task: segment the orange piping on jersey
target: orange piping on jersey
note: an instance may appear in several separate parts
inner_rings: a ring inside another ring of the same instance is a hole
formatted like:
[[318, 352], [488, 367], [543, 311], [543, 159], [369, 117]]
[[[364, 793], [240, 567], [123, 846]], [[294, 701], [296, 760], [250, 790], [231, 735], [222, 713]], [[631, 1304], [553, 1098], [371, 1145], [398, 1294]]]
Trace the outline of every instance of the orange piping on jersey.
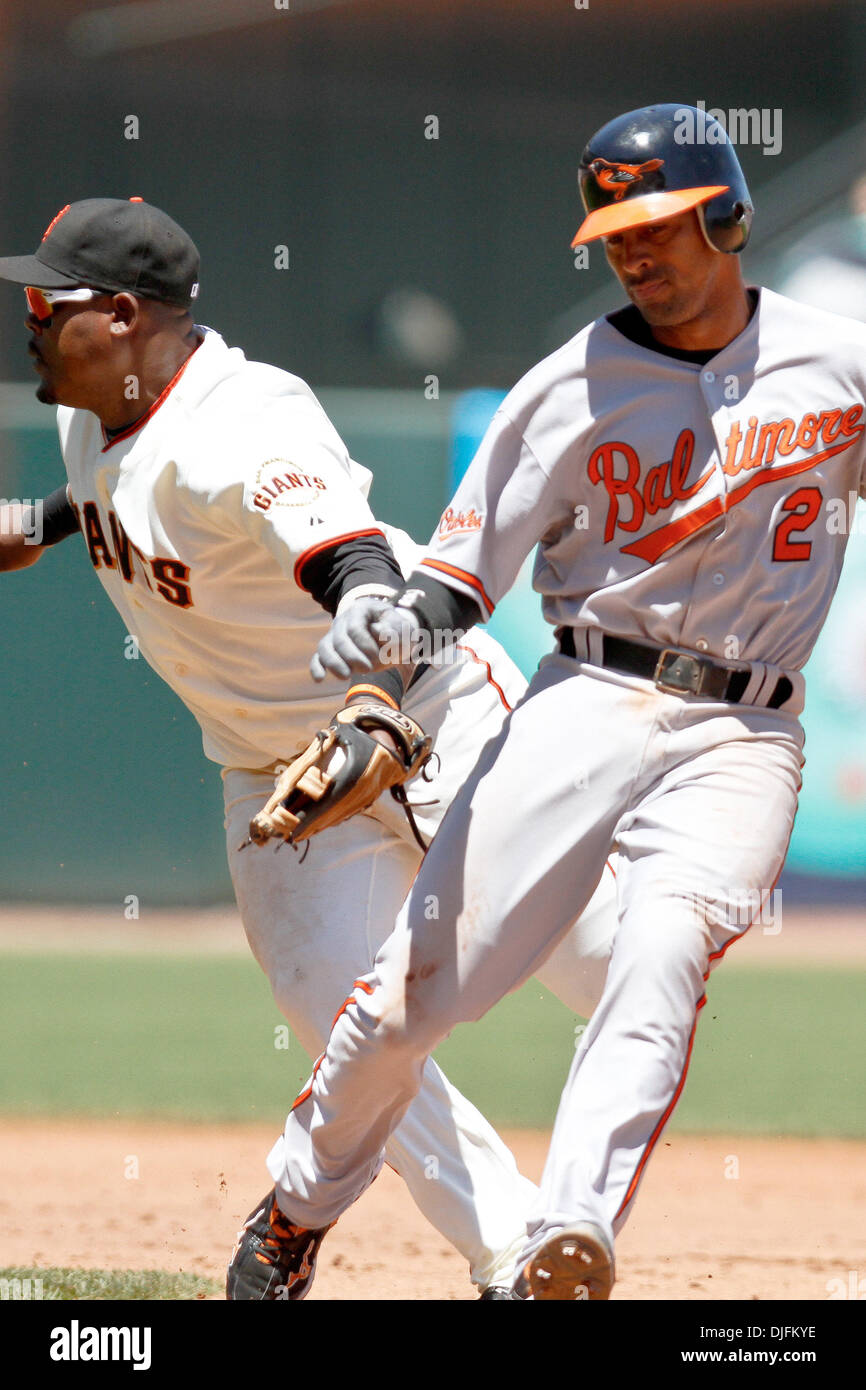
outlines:
[[370, 695], [388, 705], [395, 710], [400, 710], [400, 705], [379, 686], [367, 684], [359, 684], [351, 687], [346, 694], [345, 701], [347, 705], [352, 697], [358, 695]]
[[421, 566], [436, 569], [461, 581], [477, 591], [488, 611], [488, 616], [493, 614], [495, 606], [494, 602], [488, 596], [480, 580], [470, 573], [441, 561], [426, 557], [419, 562]]
[[116, 444], [128, 438], [142, 428], [153, 416], [177, 384], [201, 344], [198, 344], [191, 354], [183, 363], [145, 414], [120, 433], [108, 440], [103, 426], [103, 437], [107, 439], [101, 452], [106, 452]]
[[[292, 1111], [303, 1103], [311, 1095], [316, 1075], [326, 1055], [324, 1051], [316, 1061], [308, 1086], [299, 1094], [292, 1106]], [[354, 1000], [354, 995], [348, 995], [334, 1017], [331, 1027], [331, 1032], [341, 1016]], [[355, 980], [353, 988], [360, 989], [369, 995], [374, 992], [373, 987], [360, 980]]]
[[621, 549], [622, 554], [633, 554], [653, 564], [664, 554], [688, 536], [698, 531], [741, 502], [757, 487], [789, 478], [807, 471], [829, 458], [846, 450], [858, 441], [854, 438], [794, 464], [762, 470], [723, 496], [712, 498], [685, 516], [663, 526]]
[[490, 663], [477, 655], [473, 649], [464, 643], [456, 643], [457, 649], [468, 653], [472, 660], [486, 668], [488, 682], [493, 686], [506, 710], [510, 713], [512, 709], [500, 685], [494, 680], [491, 668]]
[[380, 535], [385, 539], [384, 533], [378, 526], [332, 537], [323, 541], [303, 552], [298, 558], [294, 567], [294, 579], [297, 586], [305, 592], [309, 592], [301, 582], [301, 572], [308, 561], [315, 555], [351, 540], [368, 535]]

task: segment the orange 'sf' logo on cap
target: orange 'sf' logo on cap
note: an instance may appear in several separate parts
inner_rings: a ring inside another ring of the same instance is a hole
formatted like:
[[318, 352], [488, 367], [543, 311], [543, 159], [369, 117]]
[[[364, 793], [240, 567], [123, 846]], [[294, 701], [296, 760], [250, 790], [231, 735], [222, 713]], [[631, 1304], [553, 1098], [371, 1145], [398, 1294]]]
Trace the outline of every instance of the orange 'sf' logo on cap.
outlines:
[[42, 242], [46, 239], [61, 218], [69, 211], [70, 206], [68, 203], [58, 212], [50, 222], [43, 235]]
[[611, 163], [601, 158], [595, 158], [588, 167], [595, 175], [599, 184], [605, 191], [613, 193], [615, 202], [621, 201], [630, 187], [635, 183], [640, 181], [643, 175], [662, 167], [664, 160], [656, 158], [639, 165]]

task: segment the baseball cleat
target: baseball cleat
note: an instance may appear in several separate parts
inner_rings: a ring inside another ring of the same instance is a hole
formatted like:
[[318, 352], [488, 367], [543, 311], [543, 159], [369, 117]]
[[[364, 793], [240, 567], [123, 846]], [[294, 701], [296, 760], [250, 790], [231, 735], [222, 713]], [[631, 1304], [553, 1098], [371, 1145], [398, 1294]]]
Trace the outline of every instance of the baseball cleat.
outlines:
[[501, 1285], [489, 1285], [481, 1293], [478, 1301], [523, 1301], [522, 1295], [512, 1288]]
[[233, 1301], [250, 1300], [300, 1300], [306, 1297], [313, 1280], [318, 1249], [330, 1226], [318, 1230], [310, 1229], [292, 1224], [279, 1208], [274, 1189], [257, 1206], [247, 1219], [238, 1237], [227, 1271], [226, 1298]]
[[547, 1240], [527, 1265], [525, 1272], [533, 1300], [600, 1301], [608, 1299], [614, 1282], [614, 1260], [612, 1250], [601, 1228], [588, 1222], [566, 1228]]

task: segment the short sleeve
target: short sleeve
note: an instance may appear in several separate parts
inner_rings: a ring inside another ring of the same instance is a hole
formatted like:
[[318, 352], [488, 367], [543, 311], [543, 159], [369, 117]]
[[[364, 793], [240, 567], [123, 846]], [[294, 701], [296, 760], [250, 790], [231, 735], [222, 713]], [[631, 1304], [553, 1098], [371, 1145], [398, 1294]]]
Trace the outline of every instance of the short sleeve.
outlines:
[[319, 552], [357, 536], [383, 534], [366, 500], [364, 487], [368, 472], [352, 461], [341, 439], [316, 401], [294, 400], [284, 409], [278, 403], [268, 408], [256, 424], [254, 446], [245, 445], [242, 494], [236, 496], [240, 525], [253, 540], [267, 548], [286, 573], [296, 578], [305, 564]]
[[509, 416], [500, 408], [491, 423], [451, 503], [447, 507], [421, 563], [422, 570], [429, 570], [442, 582], [475, 599], [488, 616], [515, 581], [522, 564], [549, 527], [558, 509], [555, 491], [544, 468]]

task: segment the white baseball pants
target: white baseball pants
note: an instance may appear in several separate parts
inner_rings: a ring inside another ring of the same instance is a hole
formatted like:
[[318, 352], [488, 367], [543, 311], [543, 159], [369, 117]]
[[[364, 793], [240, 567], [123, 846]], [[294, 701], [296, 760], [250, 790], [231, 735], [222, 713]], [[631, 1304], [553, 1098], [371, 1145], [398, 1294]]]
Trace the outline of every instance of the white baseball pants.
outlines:
[[[355, 976], [370, 974], [378, 949], [389, 934], [422, 859], [401, 810], [389, 796], [366, 814], [313, 839], [305, 857], [286, 846], [238, 848], [246, 837], [249, 820], [273, 791], [273, 774], [228, 768], [224, 773], [228, 857], [239, 910], [252, 951], [270, 981], [276, 1002], [306, 1051], [314, 1058], [324, 1049], [335, 1017]], [[404, 1178], [419, 1208], [468, 1261], [472, 1278], [479, 1286], [510, 1281], [538, 1189], [518, 1172], [513, 1156], [481, 1114], [449, 1082], [431, 1059], [420, 1065], [418, 1094], [384, 1147], [386, 1161]], [[507, 711], [499, 692], [517, 699], [525, 686], [521, 677], [490, 640], [472, 643], [485, 660], [470, 658], [428, 676], [405, 708], [435, 737], [440, 766], [430, 785], [418, 781], [410, 785], [410, 800], [433, 803], [417, 810], [422, 832], [433, 835], [447, 805], [469, 773], [487, 734], [497, 734]], [[606, 869], [590, 907], [539, 977], [574, 1010], [587, 1015], [601, 991], [615, 927], [615, 889], [612, 871]], [[492, 656], [497, 683], [492, 685], [485, 661]], [[447, 935], [448, 920], [438, 924]]]
[[[520, 1263], [527, 1261], [550, 1234], [580, 1218], [597, 1222], [612, 1238], [626, 1218], [650, 1154], [682, 1089], [707, 975], [728, 945], [747, 928], [743, 907], [771, 890], [781, 869], [794, 819], [804, 738], [796, 714], [696, 700], [658, 691], [648, 682], [554, 655], [545, 659], [526, 696], [456, 797], [389, 937], [335, 1024], [325, 1053], [268, 1160], [289, 1219], [314, 1228], [331, 1222], [363, 1191], [379, 1169], [384, 1145], [420, 1086], [428, 1053], [457, 1023], [480, 1017], [495, 1001], [536, 972], [588, 902], [610, 847], [616, 845], [618, 921], [603, 993], [569, 1071], [537, 1203], [529, 1214]], [[432, 894], [439, 898], [439, 921], [427, 920], [423, 906]]]

